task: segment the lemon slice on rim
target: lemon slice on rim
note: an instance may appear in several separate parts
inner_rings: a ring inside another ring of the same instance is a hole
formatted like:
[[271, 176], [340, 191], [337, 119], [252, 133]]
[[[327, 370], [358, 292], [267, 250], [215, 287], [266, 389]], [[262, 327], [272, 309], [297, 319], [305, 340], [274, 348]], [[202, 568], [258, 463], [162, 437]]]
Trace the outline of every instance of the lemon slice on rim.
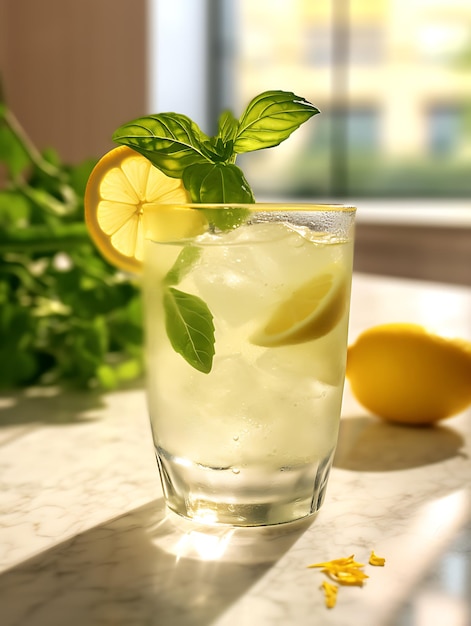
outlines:
[[304, 342], [319, 338], [333, 330], [345, 313], [347, 307], [348, 285], [345, 271], [342, 266], [332, 265], [323, 272], [310, 279], [295, 291], [277, 307], [267, 323], [259, 331], [255, 333], [251, 340], [254, 344], [266, 347], [274, 347], [290, 345]]
[[458, 339], [450, 339], [428, 332], [423, 326], [407, 323], [391, 323], [373, 327], [363, 332], [348, 349], [346, 372], [352, 392], [360, 404], [377, 416], [392, 421], [410, 424], [427, 424], [457, 414], [471, 404], [471, 343]]
[[182, 204], [190, 202], [190, 196], [184, 187], [181, 179], [169, 177], [153, 166], [148, 159], [126, 146], [121, 146], [111, 150], [102, 157], [93, 170], [88, 180], [84, 198], [85, 220], [90, 234], [95, 244], [106, 259], [118, 268], [132, 272], [139, 272], [142, 266], [144, 243], [143, 215], [146, 210], [153, 215], [150, 224], [154, 239], [162, 240], [179, 239], [196, 235], [204, 229], [205, 218], [198, 212], [183, 208], [179, 210], [165, 209], [164, 204]]

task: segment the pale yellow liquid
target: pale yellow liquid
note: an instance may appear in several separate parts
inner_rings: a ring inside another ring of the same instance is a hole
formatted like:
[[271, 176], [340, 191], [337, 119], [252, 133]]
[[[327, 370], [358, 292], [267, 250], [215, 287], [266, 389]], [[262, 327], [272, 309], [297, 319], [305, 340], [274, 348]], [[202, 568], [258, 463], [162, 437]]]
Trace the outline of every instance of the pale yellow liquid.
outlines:
[[191, 244], [200, 246], [202, 254], [176, 288], [204, 299], [213, 314], [216, 340], [213, 367], [209, 374], [199, 373], [172, 349], [166, 334], [162, 304], [161, 280], [171, 268], [181, 250], [181, 245], [147, 242], [145, 279], [149, 409], [157, 454], [170, 507], [185, 515], [203, 520], [247, 524], [279, 523], [307, 515], [320, 507], [337, 438], [345, 367], [348, 309], [333, 330], [323, 337], [295, 345], [265, 348], [255, 345], [251, 340], [277, 307], [300, 286], [327, 268], [335, 267], [351, 277], [352, 243], [325, 234], [293, 229], [284, 224], [262, 224], [243, 227], [220, 236], [206, 235]]

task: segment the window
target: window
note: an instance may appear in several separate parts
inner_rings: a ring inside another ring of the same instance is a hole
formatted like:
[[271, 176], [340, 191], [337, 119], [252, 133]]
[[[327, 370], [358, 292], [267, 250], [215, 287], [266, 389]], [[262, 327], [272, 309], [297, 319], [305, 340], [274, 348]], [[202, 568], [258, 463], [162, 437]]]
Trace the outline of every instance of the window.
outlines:
[[379, 149], [379, 112], [373, 108], [353, 108], [346, 111], [347, 117], [347, 141], [349, 148], [362, 153], [366, 152], [370, 153]]
[[[322, 111], [276, 149], [243, 155], [243, 167], [258, 199], [261, 194], [319, 197], [374, 196], [471, 197], [471, 79], [471, 2], [459, 0], [329, 0], [179, 0], [179, 28], [171, 34], [171, 24], [159, 23], [166, 30], [169, 49], [157, 52], [157, 58], [175, 61], [166, 68], [167, 84], [158, 86], [159, 100], [181, 91], [172, 107], [196, 119], [208, 133], [212, 130], [205, 122], [216, 118], [218, 112], [229, 107], [238, 116], [250, 99], [263, 90], [286, 89], [310, 100]], [[165, 0], [148, 0], [160, 6], [162, 11], [178, 11]], [[206, 28], [193, 28], [197, 15], [206, 19]], [[187, 35], [182, 36], [181, 22], [188, 21]], [[195, 109], [198, 102], [205, 106], [204, 115]], [[172, 48], [178, 40], [178, 56]], [[184, 60], [177, 68], [177, 57]], [[203, 96], [196, 90], [203, 85]]]
[[332, 29], [325, 25], [314, 26], [310, 25], [303, 30], [302, 35], [304, 48], [302, 60], [308, 65], [312, 65], [321, 67], [330, 65], [332, 62]]
[[382, 24], [371, 24], [373, 25], [358, 23], [350, 32], [350, 41], [349, 60], [351, 64], [360, 66], [369, 65], [377, 65], [385, 62], [385, 48], [386, 44], [385, 37], [385, 30]]
[[[280, 0], [275, 7], [269, 0], [222, 2], [235, 8], [234, 91], [234, 110], [239, 112], [248, 100], [261, 90], [285, 88], [305, 97], [321, 109], [321, 113], [277, 149], [249, 157], [244, 166], [257, 194], [270, 192], [316, 196], [443, 196], [468, 197], [471, 193], [471, 129], [462, 120], [471, 119], [471, 53], [471, 3], [453, 0], [444, 3], [421, 0], [333, 0], [327, 3], [304, 0]], [[253, 32], [272, 40], [260, 66], [253, 62]], [[446, 107], [435, 103], [446, 97]]]
[[427, 116], [428, 136], [429, 152], [435, 156], [448, 156], [454, 154], [459, 143], [459, 139], [461, 135], [460, 125], [461, 117], [460, 111], [457, 106], [446, 106], [434, 106], [429, 109]]

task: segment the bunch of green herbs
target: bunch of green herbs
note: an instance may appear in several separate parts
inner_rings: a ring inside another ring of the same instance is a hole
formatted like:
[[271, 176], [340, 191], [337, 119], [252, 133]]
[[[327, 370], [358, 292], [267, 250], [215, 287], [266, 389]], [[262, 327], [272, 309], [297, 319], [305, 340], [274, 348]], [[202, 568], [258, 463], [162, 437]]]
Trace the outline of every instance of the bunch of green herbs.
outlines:
[[90, 240], [83, 218], [83, 197], [87, 179], [96, 161], [88, 160], [77, 165], [64, 164], [54, 150], [39, 152], [27, 136], [13, 113], [4, 102], [0, 103], [0, 390], [39, 384], [57, 384], [85, 388], [95, 387], [108, 389], [139, 376], [142, 371], [142, 334], [140, 289], [133, 278], [118, 272], [101, 257]]

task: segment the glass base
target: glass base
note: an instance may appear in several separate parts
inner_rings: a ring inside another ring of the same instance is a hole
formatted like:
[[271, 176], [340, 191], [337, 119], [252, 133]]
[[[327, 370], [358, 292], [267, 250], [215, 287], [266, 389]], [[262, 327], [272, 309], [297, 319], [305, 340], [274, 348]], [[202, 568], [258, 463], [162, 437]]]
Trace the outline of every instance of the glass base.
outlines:
[[157, 449], [156, 454], [164, 493], [168, 507], [177, 514], [204, 524], [223, 524], [235, 526], [266, 526], [291, 522], [304, 518], [317, 512], [323, 503], [334, 451], [319, 461], [298, 466], [285, 466], [277, 468], [262, 466], [236, 468], [232, 467], [209, 467], [193, 463], [187, 459], [178, 458], [161, 449]]

